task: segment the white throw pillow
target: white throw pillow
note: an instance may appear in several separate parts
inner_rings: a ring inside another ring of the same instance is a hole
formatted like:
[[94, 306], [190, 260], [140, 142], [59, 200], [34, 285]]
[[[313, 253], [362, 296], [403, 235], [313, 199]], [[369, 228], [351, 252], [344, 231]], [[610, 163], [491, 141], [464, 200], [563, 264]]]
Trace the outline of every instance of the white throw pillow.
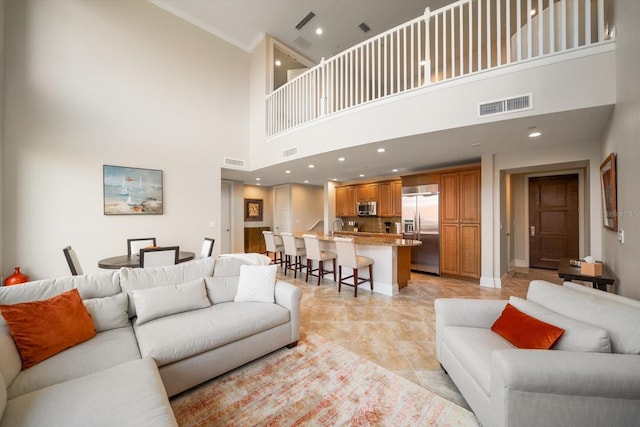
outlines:
[[234, 300], [236, 302], [254, 302], [275, 303], [275, 283], [276, 279], [277, 265], [273, 265], [265, 266], [242, 265], [240, 268], [238, 290]]
[[592, 326], [574, 319], [569, 318], [537, 304], [517, 297], [511, 296], [509, 302], [510, 304], [519, 310], [539, 320], [564, 329], [565, 331], [552, 347], [553, 350], [592, 352], [611, 353], [611, 346], [609, 334], [606, 330]]
[[85, 306], [92, 317], [96, 331], [99, 332], [130, 326], [128, 312], [128, 296], [125, 292], [109, 297], [82, 300]]
[[164, 286], [153, 288], [132, 291], [132, 295], [134, 300], [137, 314], [137, 324], [142, 324], [157, 318], [188, 311], [209, 307], [211, 303], [207, 297], [206, 287], [202, 278], [196, 280], [178, 285]]

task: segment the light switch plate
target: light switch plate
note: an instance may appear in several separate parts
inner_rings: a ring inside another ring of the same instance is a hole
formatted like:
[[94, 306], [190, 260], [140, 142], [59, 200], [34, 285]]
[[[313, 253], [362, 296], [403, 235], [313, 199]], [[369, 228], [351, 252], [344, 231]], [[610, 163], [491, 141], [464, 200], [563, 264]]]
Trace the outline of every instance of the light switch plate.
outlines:
[[619, 231], [618, 229], [618, 239], [621, 244], [624, 244], [624, 230], [620, 229]]

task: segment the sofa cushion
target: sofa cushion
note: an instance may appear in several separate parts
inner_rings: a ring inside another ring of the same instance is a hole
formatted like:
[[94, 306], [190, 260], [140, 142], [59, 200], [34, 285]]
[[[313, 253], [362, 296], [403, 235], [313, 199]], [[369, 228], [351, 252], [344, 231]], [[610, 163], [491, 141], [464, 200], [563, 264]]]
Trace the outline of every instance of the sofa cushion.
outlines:
[[80, 296], [84, 299], [97, 298], [116, 295], [121, 292], [119, 284], [119, 277], [117, 272], [110, 272], [106, 273], [90, 274], [85, 275], [65, 277], [35, 281], [22, 284], [20, 286], [0, 287], [0, 305], [42, 300], [48, 299], [55, 296], [72, 289], [78, 289]]
[[214, 259], [210, 257], [169, 266], [144, 268], [123, 268], [119, 270], [120, 278], [120, 284], [123, 291], [129, 294], [129, 316], [132, 317], [136, 316], [135, 304], [131, 295], [132, 291], [164, 286], [170, 286], [184, 283], [204, 277], [211, 276], [213, 273]]
[[70, 347], [85, 341], [95, 336], [96, 332], [92, 319], [83, 303], [77, 288], [49, 299], [41, 301], [36, 301], [0, 306], [0, 310], [10, 330], [12, 336], [19, 350], [22, 361], [22, 369], [26, 369]]
[[611, 353], [611, 346], [609, 336], [606, 330], [592, 326], [551, 311], [535, 303], [511, 296], [509, 303], [519, 310], [542, 321], [566, 330], [551, 348], [556, 350]]
[[640, 322], [640, 310], [630, 305], [621, 303], [611, 299], [553, 284], [545, 281], [535, 280], [530, 283], [527, 295], [527, 300], [538, 304], [563, 315], [590, 325], [604, 329], [608, 332], [611, 343], [611, 349], [613, 353], [640, 354], [640, 330], [637, 326]]
[[140, 350], [142, 357], [152, 357], [160, 366], [208, 351], [288, 322], [291, 316], [287, 309], [276, 304], [267, 304], [251, 302], [245, 302], [239, 303], [231, 302], [218, 304], [199, 310], [190, 311], [159, 318], [143, 324], [133, 323]]
[[482, 328], [455, 326], [446, 326], [442, 344], [450, 349], [450, 352], [456, 356], [461, 364], [466, 368], [469, 373], [486, 394], [490, 395], [491, 379], [491, 356], [493, 351], [516, 348], [511, 343], [489, 329]]
[[28, 369], [21, 371], [8, 387], [9, 399], [35, 390], [66, 381], [92, 373], [129, 361], [139, 359], [140, 355], [136, 339], [132, 327], [115, 329], [99, 333], [92, 339], [64, 351]]
[[124, 293], [120, 293], [109, 297], [86, 299], [82, 301], [93, 319], [96, 332], [102, 332], [108, 330], [130, 326], [128, 315], [128, 296]]
[[3, 318], [0, 315], [0, 374], [4, 379], [6, 385], [8, 386], [21, 371], [22, 367], [22, 361], [19, 352], [11, 335], [8, 326]]
[[277, 265], [260, 266], [241, 265], [238, 286], [238, 291], [233, 301], [240, 302], [250, 302], [275, 303], [275, 285], [277, 269]]
[[168, 286], [132, 291], [137, 313], [137, 324], [142, 324], [151, 320], [169, 315], [202, 308], [209, 307], [211, 303], [208, 298], [203, 279], [200, 278], [193, 281], [177, 285]]
[[4, 379], [1, 374], [0, 377], [0, 418], [1, 420], [7, 401], [7, 392], [6, 385], [4, 381]]
[[233, 302], [238, 288], [239, 276], [221, 277], [213, 276], [215, 277], [206, 277], [204, 278], [207, 291], [208, 297], [212, 304], [217, 304], [225, 302]]
[[240, 272], [240, 267], [243, 265], [267, 265], [271, 263], [271, 259], [265, 255], [253, 253], [249, 253], [247, 254], [228, 254], [220, 255], [215, 261], [213, 273], [213, 276], [220, 277], [225, 277], [238, 276]]
[[69, 427], [110, 427], [114, 426], [125, 427], [153, 426], [158, 427], [173, 426], [177, 425], [156, 366], [153, 360], [139, 359], [71, 380], [37, 390], [23, 395], [9, 401], [0, 423], [0, 427], [28, 426]]
[[575, 290], [595, 296], [607, 299], [640, 309], [640, 300], [637, 300], [629, 298], [612, 293], [589, 287], [578, 283], [570, 282], [563, 282], [563, 287], [570, 289]]
[[512, 304], [507, 304], [499, 318], [492, 325], [491, 330], [506, 339], [516, 347], [524, 349], [540, 349], [545, 350], [550, 348], [559, 338], [564, 333], [564, 329], [555, 326], [537, 319], [524, 313], [517, 309]]

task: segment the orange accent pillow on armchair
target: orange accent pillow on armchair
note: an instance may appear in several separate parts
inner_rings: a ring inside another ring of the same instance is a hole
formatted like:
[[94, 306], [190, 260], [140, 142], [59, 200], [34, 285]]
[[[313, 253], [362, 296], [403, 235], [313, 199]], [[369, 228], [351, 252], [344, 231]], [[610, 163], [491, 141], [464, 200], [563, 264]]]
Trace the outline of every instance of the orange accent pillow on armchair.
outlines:
[[541, 321], [518, 310], [510, 304], [507, 304], [501, 315], [492, 325], [491, 330], [504, 338], [517, 347], [523, 349], [550, 349], [566, 330]]
[[74, 289], [47, 300], [5, 305], [0, 305], [0, 310], [8, 325], [10, 331], [22, 358], [22, 370], [26, 369], [70, 347], [90, 339], [95, 336], [96, 332], [93, 321], [83, 302], [77, 289]]

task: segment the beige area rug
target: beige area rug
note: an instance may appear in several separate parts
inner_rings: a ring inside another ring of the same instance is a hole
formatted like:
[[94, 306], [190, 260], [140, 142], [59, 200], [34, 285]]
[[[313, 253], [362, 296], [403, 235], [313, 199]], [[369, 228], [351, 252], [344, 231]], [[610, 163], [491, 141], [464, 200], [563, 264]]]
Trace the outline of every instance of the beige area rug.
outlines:
[[362, 426], [477, 426], [478, 422], [471, 412], [315, 334], [305, 334], [295, 348], [280, 350], [177, 396], [170, 401], [179, 425], [192, 427], [199, 426], [330, 426], [339, 425]]

